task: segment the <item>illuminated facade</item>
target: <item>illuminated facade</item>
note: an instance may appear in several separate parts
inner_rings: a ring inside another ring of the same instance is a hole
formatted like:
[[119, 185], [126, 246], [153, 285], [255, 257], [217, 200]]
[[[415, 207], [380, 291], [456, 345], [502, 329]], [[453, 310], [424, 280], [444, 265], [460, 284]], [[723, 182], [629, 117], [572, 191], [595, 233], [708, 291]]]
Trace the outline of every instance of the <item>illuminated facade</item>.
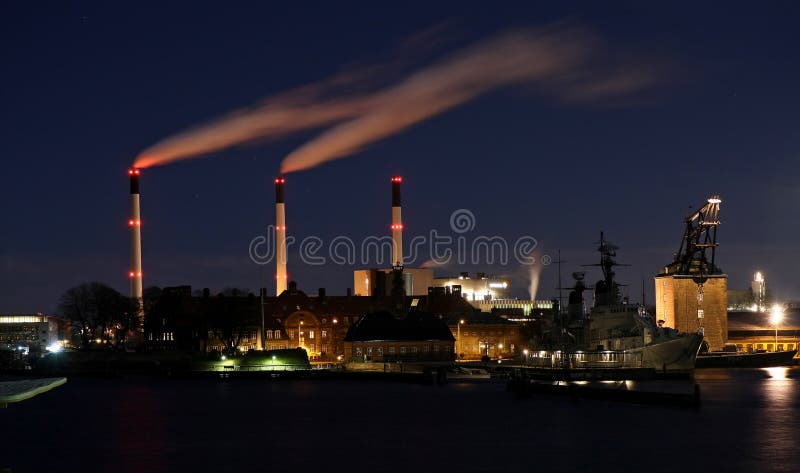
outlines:
[[[383, 296], [391, 294], [391, 286], [392, 268], [386, 269], [363, 269], [354, 271], [354, 291], [356, 296]], [[403, 279], [405, 294], [408, 296], [418, 296], [425, 295], [428, 289], [433, 283], [433, 270], [422, 268], [403, 268]]]
[[727, 307], [727, 275], [716, 275], [708, 276], [703, 286], [702, 301], [698, 297], [698, 285], [691, 276], [675, 275], [660, 275], [655, 278], [656, 319], [665, 326], [674, 328], [684, 333], [693, 333], [698, 331], [702, 325], [705, 340], [712, 351], [722, 350], [728, 338]]
[[492, 358], [505, 358], [512, 357], [519, 353], [527, 343], [521, 329], [521, 324], [513, 322], [493, 314], [483, 313], [475, 313], [464, 315], [452, 315], [447, 322], [451, 332], [456, 339], [455, 348], [459, 359], [479, 359], [483, 356], [488, 356]]
[[456, 277], [440, 277], [433, 280], [433, 286], [449, 288], [450, 292], [458, 292], [463, 297], [470, 301], [486, 301], [494, 299], [508, 299], [510, 296], [510, 280], [502, 278], [487, 276], [483, 273], [477, 273], [473, 278], [467, 273], [462, 273]]
[[778, 324], [773, 321], [768, 313], [751, 311], [732, 311], [728, 313], [728, 344], [735, 344], [740, 351], [749, 352], [762, 350], [767, 351], [775, 351], [794, 350], [800, 348], [800, 310], [795, 309], [786, 312]]
[[37, 351], [45, 351], [48, 346], [52, 346], [58, 343], [60, 338], [58, 319], [40, 314], [30, 315], [0, 315], [0, 347], [8, 349], [17, 349], [22, 346], [25, 350]]

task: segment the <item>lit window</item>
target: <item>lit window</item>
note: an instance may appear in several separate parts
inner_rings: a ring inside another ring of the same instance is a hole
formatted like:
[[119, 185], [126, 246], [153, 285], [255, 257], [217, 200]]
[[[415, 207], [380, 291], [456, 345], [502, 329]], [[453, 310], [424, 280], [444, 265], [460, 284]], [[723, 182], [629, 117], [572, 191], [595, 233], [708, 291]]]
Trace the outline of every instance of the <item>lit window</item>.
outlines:
[[417, 353], [418, 351], [418, 347], [414, 346], [410, 348], [412, 353]]
[[267, 330], [266, 333], [266, 339], [271, 339], [273, 338], [273, 334], [272, 330]]
[[280, 339], [281, 337], [281, 331], [279, 330], [275, 330], [274, 333], [274, 338], [276, 339]]
[[401, 348], [400, 346], [400, 352], [401, 354], [405, 354], [406, 352], [406, 347], [402, 346]]
[[390, 346], [392, 347], [389, 347], [389, 353], [391, 354], [395, 354], [396, 351], [394, 346]]
[[315, 336], [314, 330], [309, 330], [309, 338], [314, 340]]
[[321, 337], [323, 338], [327, 337], [327, 332], [326, 330], [322, 330], [321, 333]]

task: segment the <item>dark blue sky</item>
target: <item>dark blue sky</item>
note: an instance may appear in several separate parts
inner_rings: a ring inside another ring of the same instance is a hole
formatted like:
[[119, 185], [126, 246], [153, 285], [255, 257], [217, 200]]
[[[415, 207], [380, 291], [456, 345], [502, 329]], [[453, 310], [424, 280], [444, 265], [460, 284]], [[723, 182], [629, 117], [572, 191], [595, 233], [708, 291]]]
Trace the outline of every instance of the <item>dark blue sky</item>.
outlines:
[[[287, 176], [289, 233], [300, 238], [315, 234], [327, 241], [340, 234], [356, 238], [389, 232], [389, 176], [403, 174], [405, 223], [408, 237], [433, 229], [448, 230], [451, 211], [465, 207], [477, 216], [476, 234], [537, 237], [543, 255], [562, 250], [565, 274], [595, 260], [594, 244], [601, 229], [621, 247], [620, 259], [634, 265], [619, 272], [637, 300], [642, 276], [651, 295], [653, 274], [669, 262], [681, 239], [683, 215], [713, 192], [722, 195], [719, 260], [733, 288], [744, 288], [755, 269], [766, 271], [769, 288], [786, 298], [799, 298], [797, 278], [800, 193], [798, 151], [800, 8], [792, 2], [719, 6], [673, 3], [666, 10], [641, 2], [616, 3], [502, 2], [344, 5], [340, 3], [300, 4], [189, 2], [181, 5], [110, 2], [6, 2], [0, 11], [2, 58], [0, 210], [0, 312], [52, 311], [63, 289], [87, 280], [104, 281], [127, 293], [128, 247], [126, 169], [141, 150], [172, 133], [279, 92], [330, 76], [343, 66], [391, 59], [404, 39], [443, 22], [456, 45], [509, 28], [568, 20], [589, 28], [612, 45], [671, 67], [661, 82], [633, 101], [569, 104], [518, 88], [496, 91], [382, 141], [350, 157]], [[142, 196], [145, 285], [239, 286], [254, 289], [259, 285], [259, 267], [248, 260], [248, 243], [274, 220], [272, 180], [283, 157], [318, 131], [283, 140], [216, 153], [209, 157], [146, 170], [143, 175]], [[334, 295], [352, 285], [351, 267], [303, 265], [294, 257], [288, 271], [307, 292], [324, 285]], [[538, 297], [551, 297], [556, 284], [554, 266], [545, 267]], [[486, 268], [498, 274], [524, 274], [518, 267]], [[527, 280], [514, 278], [517, 296], [526, 296]], [[451, 274], [461, 269], [453, 264], [441, 272]]]

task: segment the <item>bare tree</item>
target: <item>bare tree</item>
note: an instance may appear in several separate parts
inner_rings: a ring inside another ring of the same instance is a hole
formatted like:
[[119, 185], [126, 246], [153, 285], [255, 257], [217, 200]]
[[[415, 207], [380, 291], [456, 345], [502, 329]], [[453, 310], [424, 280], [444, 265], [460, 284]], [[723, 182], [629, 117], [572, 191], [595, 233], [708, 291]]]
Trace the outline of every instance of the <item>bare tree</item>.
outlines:
[[116, 290], [102, 283], [96, 282], [90, 282], [81, 284], [69, 289], [61, 296], [58, 307], [59, 314], [72, 321], [73, 330], [79, 334], [82, 348], [87, 349], [93, 340], [99, 339], [110, 345], [119, 346], [119, 337], [124, 337], [125, 329], [130, 326], [131, 307], [129, 299], [123, 296]]

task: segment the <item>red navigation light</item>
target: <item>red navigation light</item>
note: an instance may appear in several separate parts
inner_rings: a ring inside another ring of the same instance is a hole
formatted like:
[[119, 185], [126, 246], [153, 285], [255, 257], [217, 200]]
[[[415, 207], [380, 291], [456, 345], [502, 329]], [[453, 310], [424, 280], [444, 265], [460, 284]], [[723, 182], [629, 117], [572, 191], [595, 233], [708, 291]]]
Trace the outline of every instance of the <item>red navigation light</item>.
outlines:
[[398, 183], [402, 182], [402, 177], [398, 176], [392, 178], [392, 182], [396, 182]]
[[129, 272], [129, 277], [133, 278], [135, 275], [135, 273], [133, 272]]
[[285, 179], [283, 178], [276, 178], [275, 181], [276, 184], [281, 184], [285, 183]]
[[129, 223], [128, 221], [129, 226], [133, 226], [134, 224], [134, 220], [129, 220]]

